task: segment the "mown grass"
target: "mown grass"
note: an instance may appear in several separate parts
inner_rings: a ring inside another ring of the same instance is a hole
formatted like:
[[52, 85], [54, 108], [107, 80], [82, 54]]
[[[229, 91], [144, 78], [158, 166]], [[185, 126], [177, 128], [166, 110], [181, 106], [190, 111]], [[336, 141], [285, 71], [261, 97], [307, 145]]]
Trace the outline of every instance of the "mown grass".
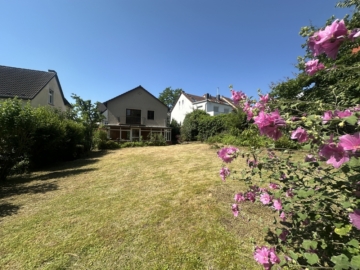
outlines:
[[[261, 269], [252, 258], [253, 242], [261, 245], [265, 236], [262, 229], [264, 224], [271, 224], [273, 217], [271, 210], [258, 204], [243, 203], [241, 209], [243, 217], [234, 218], [230, 210], [234, 193], [245, 189], [241, 182], [233, 181], [221, 182], [218, 173], [222, 162], [216, 157], [216, 151], [205, 144], [190, 144], [159, 147], [130, 148], [104, 152], [97, 152], [85, 159], [64, 163], [50, 169], [13, 179], [1, 184], [0, 205], [0, 269]], [[241, 162], [231, 165], [241, 169]], [[261, 216], [262, 222], [257, 221]]]

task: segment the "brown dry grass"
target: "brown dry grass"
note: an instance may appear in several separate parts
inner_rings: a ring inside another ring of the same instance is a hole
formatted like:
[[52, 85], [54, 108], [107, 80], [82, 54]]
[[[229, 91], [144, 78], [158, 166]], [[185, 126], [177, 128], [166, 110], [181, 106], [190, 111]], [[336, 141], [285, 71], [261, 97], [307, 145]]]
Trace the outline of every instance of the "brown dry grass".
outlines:
[[[232, 181], [222, 182], [218, 175], [221, 162], [216, 155], [216, 151], [204, 143], [163, 147], [128, 148], [115, 151], [97, 152], [87, 158], [61, 164], [52, 168], [9, 180], [1, 185], [0, 210], [0, 269], [261, 269], [252, 258], [253, 241], [263, 244], [264, 234], [262, 228], [264, 223], [272, 224], [273, 215], [269, 209], [257, 204], [243, 203], [241, 211], [246, 218], [234, 218], [230, 210], [234, 193], [244, 189], [242, 182]], [[241, 170], [241, 163], [231, 165]]]

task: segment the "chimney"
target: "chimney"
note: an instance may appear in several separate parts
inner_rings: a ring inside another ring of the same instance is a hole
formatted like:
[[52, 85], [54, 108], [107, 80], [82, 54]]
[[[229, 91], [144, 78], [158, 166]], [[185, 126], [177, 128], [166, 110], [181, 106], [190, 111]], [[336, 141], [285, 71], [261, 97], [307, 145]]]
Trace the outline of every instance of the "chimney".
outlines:
[[206, 99], [209, 99], [210, 98], [210, 94], [208, 93], [206, 93]]
[[220, 95], [217, 95], [216, 97], [217, 101], [220, 101]]

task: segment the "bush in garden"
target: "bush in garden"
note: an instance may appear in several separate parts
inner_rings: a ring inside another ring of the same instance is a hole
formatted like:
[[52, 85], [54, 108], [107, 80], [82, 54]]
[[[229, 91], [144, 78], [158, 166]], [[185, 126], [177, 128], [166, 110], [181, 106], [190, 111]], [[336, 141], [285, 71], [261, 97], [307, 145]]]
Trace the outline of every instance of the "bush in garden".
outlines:
[[5, 180], [10, 173], [13, 167], [20, 162], [28, 158], [28, 154], [34, 142], [33, 137], [34, 136], [35, 124], [33, 110], [29, 103], [23, 104], [23, 102], [17, 99], [9, 99], [0, 103], [0, 177], [0, 181]]
[[172, 143], [176, 143], [178, 142], [178, 138], [180, 135], [180, 133], [181, 125], [174, 119], [173, 118], [170, 124], [171, 129], [172, 127], [171, 132], [171, 139]]
[[144, 144], [142, 145], [155, 146], [163, 146], [167, 145], [166, 141], [163, 135], [162, 134], [152, 133], [153, 134], [149, 134], [149, 140], [145, 142], [141, 142]]
[[92, 144], [95, 149], [106, 149], [105, 147], [106, 143], [108, 140], [107, 132], [105, 130], [98, 128], [100, 129], [95, 130], [93, 134], [93, 140]]
[[[260, 133], [276, 142], [291, 129], [291, 138], [303, 146], [303, 160], [294, 157], [288, 150], [277, 151], [274, 146], [265, 148], [253, 147], [246, 151], [241, 151], [234, 147], [226, 147], [218, 151], [218, 156], [227, 164], [240, 157], [246, 162], [248, 169], [233, 176], [246, 182], [248, 189], [235, 195], [232, 210], [234, 216], [242, 215], [239, 205], [244, 201], [257, 202], [270, 207], [279, 214], [279, 227], [269, 233], [277, 244], [272, 247], [263, 246], [254, 248], [254, 259], [266, 269], [279, 266], [293, 266], [298, 268], [345, 269], [360, 269], [359, 231], [360, 227], [360, 134], [359, 129], [360, 107], [353, 103], [342, 94], [347, 91], [345, 81], [339, 80], [344, 91], [330, 91], [335, 98], [327, 100], [315, 100], [313, 107], [308, 100], [299, 100], [294, 101], [273, 99], [268, 95], [261, 95], [259, 101], [255, 102], [243, 93], [232, 90], [232, 98], [246, 113], [249, 120], [253, 120]], [[337, 85], [332, 79], [351, 70], [359, 70], [358, 64], [338, 66], [329, 69], [336, 61], [338, 53], [349, 53], [342, 46], [348, 47], [357, 42], [356, 38], [360, 36], [360, 29], [355, 28], [348, 30], [344, 21], [336, 20], [325, 28], [311, 34], [308, 41], [308, 49], [317, 59], [307, 61], [303, 76], [316, 76], [324, 82], [330, 80], [327, 85], [332, 84], [336, 89]], [[234, 173], [224, 165], [220, 171], [220, 177], [224, 180]], [[356, 7], [360, 6], [360, 1], [344, 1], [350, 3], [358, 3]], [[360, 17], [358, 8], [355, 19]], [[300, 111], [304, 107], [307, 111]], [[310, 112], [309, 108], [316, 108]], [[266, 181], [264, 175], [268, 176]]]
[[71, 160], [80, 156], [83, 151], [80, 146], [84, 144], [84, 140], [85, 130], [84, 126], [71, 120], [62, 112], [46, 106], [33, 108], [35, 125], [34, 123], [34, 131], [33, 138], [34, 142], [29, 153], [30, 165], [35, 168], [56, 162], [61, 161]]
[[222, 115], [212, 116], [202, 117], [199, 119], [198, 126], [198, 131], [197, 140], [201, 141], [205, 141], [210, 137], [219, 133], [220, 133], [225, 130], [225, 121], [226, 115], [224, 114]]
[[184, 141], [196, 141], [198, 137], [199, 131], [199, 124], [202, 118], [207, 118], [211, 116], [204, 111], [200, 110], [194, 110], [193, 112], [189, 113], [186, 115], [181, 127], [181, 140]]
[[107, 141], [104, 142], [106, 143], [101, 143], [99, 147], [100, 147], [99, 150], [112, 149], [119, 149], [123, 146], [121, 145], [120, 144], [116, 142], [111, 140], [107, 140]]

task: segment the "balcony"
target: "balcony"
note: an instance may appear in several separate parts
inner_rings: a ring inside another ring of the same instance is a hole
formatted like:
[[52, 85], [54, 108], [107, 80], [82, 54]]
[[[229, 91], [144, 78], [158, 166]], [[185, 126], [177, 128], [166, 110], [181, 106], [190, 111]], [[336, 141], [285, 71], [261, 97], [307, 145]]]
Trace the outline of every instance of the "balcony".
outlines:
[[142, 122], [144, 122], [142, 117], [132, 116], [126, 116], [126, 124], [135, 125], [140, 125], [144, 123]]
[[168, 127], [168, 123], [167, 118], [155, 118], [154, 120], [150, 120], [145, 117], [132, 116], [120, 115], [121, 116], [116, 116], [110, 119], [108, 123], [114, 125], [112, 124], [123, 125], [146, 126], [149, 127]]

